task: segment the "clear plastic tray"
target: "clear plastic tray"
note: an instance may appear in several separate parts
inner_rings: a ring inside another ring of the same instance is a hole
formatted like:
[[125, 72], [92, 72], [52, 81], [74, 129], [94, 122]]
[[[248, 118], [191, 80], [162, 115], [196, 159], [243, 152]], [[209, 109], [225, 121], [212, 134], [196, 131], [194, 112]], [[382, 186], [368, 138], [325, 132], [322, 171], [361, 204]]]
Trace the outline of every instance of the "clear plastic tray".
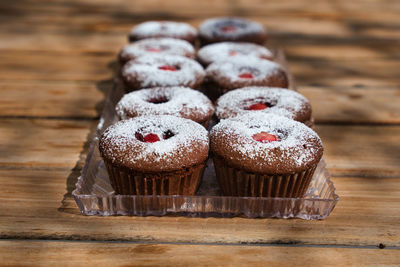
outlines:
[[[185, 216], [218, 217], [226, 217], [243, 216], [251, 218], [263, 217], [286, 218], [300, 218], [309, 220], [326, 218], [331, 213], [339, 199], [323, 159], [319, 164], [304, 198], [273, 198], [251, 197], [228, 197], [222, 196], [216, 179], [212, 160], [208, 161], [203, 180], [198, 192], [195, 196], [149, 196], [115, 195], [110, 183], [108, 175], [98, 149], [98, 138], [107, 127], [118, 120], [114, 107], [124, 93], [123, 87], [116, 78], [114, 87], [106, 99], [105, 106], [98, 126], [96, 135], [91, 144], [87, 158], [80, 177], [72, 194], [81, 212], [86, 215], [98, 215], [102, 216], [117, 215], [144, 216], [161, 216], [172, 214]], [[275, 54], [278, 62], [286, 66], [283, 52], [279, 51]], [[291, 88], [295, 90], [293, 77], [289, 75]]]

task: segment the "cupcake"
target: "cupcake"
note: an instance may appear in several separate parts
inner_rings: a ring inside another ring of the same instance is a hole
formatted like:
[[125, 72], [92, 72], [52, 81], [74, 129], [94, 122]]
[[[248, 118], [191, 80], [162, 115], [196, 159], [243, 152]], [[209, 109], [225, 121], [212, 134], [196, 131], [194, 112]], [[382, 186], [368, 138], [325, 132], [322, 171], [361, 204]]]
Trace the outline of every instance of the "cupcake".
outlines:
[[292, 90], [280, 88], [264, 87], [245, 87], [230, 91], [223, 95], [217, 100], [216, 107], [216, 114], [219, 119], [225, 119], [252, 113], [258, 113], [267, 116], [274, 114], [282, 116], [304, 123], [310, 127], [313, 125], [313, 121], [311, 117], [312, 111], [309, 101], [302, 95]]
[[172, 115], [189, 119], [201, 124], [207, 128], [209, 122], [214, 112], [214, 107], [211, 101], [203, 94], [199, 91], [184, 87], [155, 87], [157, 88], [144, 89], [132, 92], [123, 96], [123, 97], [116, 106], [117, 115], [122, 119], [126, 119], [140, 116], [159, 115]]
[[301, 198], [306, 193], [314, 172], [323, 154], [323, 148], [321, 140], [313, 130], [302, 123], [280, 116], [272, 114], [267, 115], [258, 113], [254, 113], [223, 120], [212, 129], [210, 136], [211, 146], [216, 174], [224, 195], [231, 196], [274, 197]]
[[203, 47], [198, 51], [197, 56], [198, 60], [203, 66], [207, 66], [212, 63], [216, 61], [225, 61], [233, 59], [239, 56], [253, 57], [256, 58], [268, 60], [273, 60], [273, 53], [269, 50], [263, 46], [251, 43], [239, 42], [222, 42], [208, 45]]
[[170, 38], [148, 38], [150, 39], [145, 39], [126, 45], [121, 51], [119, 55], [119, 61], [123, 64], [130, 60], [135, 59], [146, 54], [157, 55], [163, 56], [166, 55], [176, 55], [191, 58], [195, 58], [195, 51], [192, 45], [186, 41], [178, 39]]
[[220, 94], [224, 93], [231, 90], [248, 86], [264, 86], [273, 87], [288, 88], [288, 79], [285, 72], [280, 65], [271, 61], [263, 60], [255, 58], [245, 57], [241, 56], [231, 60], [225, 61], [217, 61], [209, 65], [206, 70], [206, 90], [215, 91]]
[[206, 20], [199, 26], [199, 38], [202, 45], [213, 43], [226, 41], [239, 42], [249, 42], [253, 43], [262, 44], [266, 41], [267, 37], [266, 31], [262, 25], [256, 22], [241, 18], [233, 17], [222, 17], [220, 18], [214, 18]]
[[194, 195], [201, 180], [208, 155], [209, 145], [208, 134], [205, 128], [192, 120], [168, 115], [159, 115], [157, 116], [139, 117], [120, 121], [106, 129], [100, 138], [99, 149], [108, 172], [111, 184], [116, 194], [127, 195]]
[[190, 43], [194, 44], [197, 36], [197, 30], [189, 24], [180, 22], [164, 21], [149, 21], [136, 25], [138, 26], [133, 27], [129, 35], [129, 41], [132, 42], [137, 41], [142, 39], [162, 37], [166, 37], [180, 39], [188, 41]]
[[122, 69], [122, 76], [127, 92], [144, 88], [157, 87], [161, 87], [182, 86], [192, 88], [198, 88], [204, 79], [205, 73], [201, 65], [197, 62], [191, 59], [180, 56], [167, 55], [163, 56], [142, 56], [125, 64]]

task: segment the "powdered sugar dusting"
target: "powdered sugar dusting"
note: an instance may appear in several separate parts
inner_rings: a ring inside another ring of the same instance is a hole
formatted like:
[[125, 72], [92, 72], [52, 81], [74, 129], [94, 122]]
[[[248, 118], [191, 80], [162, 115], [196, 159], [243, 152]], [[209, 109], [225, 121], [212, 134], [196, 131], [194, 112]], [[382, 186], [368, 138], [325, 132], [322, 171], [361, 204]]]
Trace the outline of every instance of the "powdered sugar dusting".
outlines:
[[[263, 26], [259, 23], [242, 18], [234, 17], [222, 17], [218, 18], [214, 18], [205, 20], [199, 27], [199, 31], [201, 35], [205, 36], [208, 38], [212, 38], [215, 36], [221, 36], [226, 37], [232, 39], [237, 36], [247, 35], [252, 34], [265, 34], [266, 32]], [[223, 28], [229, 26], [235, 26], [235, 31], [224, 31]]]
[[[159, 115], [163, 114], [197, 119], [199, 123], [209, 117], [213, 114], [214, 108], [210, 100], [205, 95], [198, 91], [184, 87], [168, 87], [166, 88], [158, 88], [144, 89], [124, 95], [116, 107], [117, 114], [123, 119], [138, 116]], [[155, 103], [149, 102], [155, 99], [164, 99], [165, 103]]]
[[166, 21], [149, 21], [140, 24], [136, 26], [132, 29], [130, 34], [132, 35], [149, 38], [150, 37], [163, 36], [168, 37], [179, 38], [189, 34], [192, 35], [197, 35], [197, 30], [193, 27], [186, 23]]
[[151, 38], [145, 39], [126, 45], [121, 52], [120, 57], [124, 59], [134, 59], [141, 56], [145, 54], [168, 55], [177, 55], [189, 57], [193, 58], [195, 51], [192, 45], [188, 42], [184, 40], [177, 39], [171, 38]]
[[222, 80], [228, 80], [232, 83], [245, 80], [245, 79], [238, 77], [242, 73], [251, 73], [254, 77], [251, 81], [259, 82], [279, 72], [282, 68], [278, 64], [273, 62], [256, 58], [241, 56], [239, 56], [234, 59], [230, 60], [214, 62], [207, 67], [206, 72], [206, 76], [214, 76], [215, 81]]
[[[126, 64], [124, 66], [121, 73], [128, 82], [133, 79], [140, 84], [140, 88], [163, 86], [187, 86], [189, 87], [198, 80], [202, 81], [205, 75], [204, 70], [200, 64], [193, 60], [180, 56], [167, 55], [163, 56], [154, 56], [146, 55], [130, 61]], [[175, 71], [169, 71], [161, 70], [160, 67], [165, 65], [172, 66], [179, 68]]]
[[[133, 167], [137, 164], [144, 168], [154, 168], [156, 163], [162, 163], [165, 169], [178, 168], [182, 168], [176, 164], [191, 165], [196, 164], [200, 162], [191, 162], [195, 157], [189, 153], [198, 153], [198, 151], [203, 151], [205, 161], [208, 153], [208, 132], [204, 127], [190, 120], [173, 116], [165, 115], [141, 117], [120, 121], [106, 129], [100, 140], [100, 147], [104, 156], [115, 164], [119, 164], [128, 167]], [[161, 141], [150, 143], [143, 142], [137, 139], [137, 132], [143, 136], [152, 133], [157, 135]], [[167, 139], [162, 138], [168, 130], [175, 135]]]
[[[309, 106], [309, 102], [305, 97], [298, 93], [289, 89], [266, 87], [246, 87], [234, 90], [233, 90], [221, 96], [217, 101], [216, 115], [221, 119], [232, 117], [249, 113], [258, 113], [267, 115], [270, 114], [274, 114], [294, 119], [298, 113]], [[266, 103], [266, 102], [271, 104], [272, 106], [262, 110], [246, 110], [251, 105], [257, 103]]]
[[272, 52], [263, 46], [251, 43], [241, 42], [222, 42], [218, 43], [212, 44], [202, 47], [198, 52], [197, 56], [201, 62], [207, 65], [213, 62], [218, 61], [224, 61], [233, 59], [239, 56], [253, 57], [260, 59], [272, 59], [273, 57]]
[[[220, 154], [222, 150], [230, 152], [230, 158], [226, 159], [238, 164], [241, 161], [250, 161], [259, 170], [267, 171], [271, 168], [278, 169], [284, 166], [290, 166], [294, 169], [300, 168], [306, 166], [315, 160], [315, 158], [322, 157], [322, 142], [316, 133], [311, 129], [303, 124], [287, 118], [273, 114], [268, 115], [257, 113], [254, 113], [223, 120], [212, 129], [211, 134], [211, 138], [212, 148], [215, 153]], [[256, 141], [251, 136], [261, 132], [265, 132], [275, 135], [279, 141], [264, 143]]]

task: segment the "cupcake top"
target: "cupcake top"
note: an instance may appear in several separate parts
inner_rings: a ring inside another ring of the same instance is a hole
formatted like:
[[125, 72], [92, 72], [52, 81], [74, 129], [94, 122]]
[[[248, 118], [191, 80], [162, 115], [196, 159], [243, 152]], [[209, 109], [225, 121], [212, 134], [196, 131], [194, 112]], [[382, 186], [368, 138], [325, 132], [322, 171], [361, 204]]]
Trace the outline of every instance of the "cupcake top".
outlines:
[[195, 41], [197, 34], [197, 30], [189, 24], [180, 22], [164, 21], [147, 21], [139, 24], [132, 28], [129, 37], [130, 42], [148, 38], [161, 37], [167, 37], [181, 39], [185, 40], [191, 43]]
[[199, 37], [202, 43], [203, 44], [226, 41], [230, 41], [237, 42], [241, 41], [262, 44], [266, 41], [267, 37], [266, 31], [262, 25], [256, 22], [241, 18], [235, 17], [221, 17], [219, 18], [214, 18], [205, 20], [199, 27]]
[[204, 70], [198, 62], [181, 56], [167, 55], [163, 56], [143, 56], [130, 61], [125, 64], [122, 69], [122, 77], [129, 90], [136, 90], [141, 88], [158, 87], [183, 86], [193, 88], [198, 87], [203, 81], [205, 74]]
[[148, 172], [174, 171], [199, 164], [205, 161], [208, 156], [209, 145], [208, 132], [203, 126], [191, 120], [174, 116], [166, 115], [156, 115], [158, 116], [138, 117], [131, 119], [120, 121], [106, 129], [100, 138], [99, 147], [101, 155], [104, 159], [112, 162], [112, 164], [133, 169], [137, 171]]
[[161, 55], [177, 55], [186, 57], [191, 58], [195, 58], [195, 51], [192, 45], [188, 42], [184, 40], [177, 39], [171, 38], [148, 38], [150, 39], [145, 39], [126, 45], [121, 51], [119, 55], [120, 62], [125, 63], [130, 60], [137, 58], [146, 54]]
[[198, 91], [184, 87], [168, 87], [164, 88], [160, 87], [155, 88], [138, 90], [125, 95], [123, 97], [116, 106], [116, 111], [120, 118], [125, 119], [139, 116], [158, 115], [173, 115], [193, 120], [200, 123], [210, 119], [214, 111], [213, 104], [205, 95]]
[[217, 61], [209, 65], [206, 70], [207, 81], [214, 82], [220, 87], [225, 90], [230, 90], [247, 86], [265, 86], [287, 88], [288, 86], [288, 80], [285, 71], [278, 64], [271, 61], [263, 60], [256, 58], [241, 56], [227, 61]]
[[199, 50], [197, 55], [198, 59], [202, 64], [206, 66], [216, 61], [224, 61], [229, 60], [235, 58], [239, 56], [253, 57], [261, 59], [272, 60], [273, 56], [272, 52], [263, 46], [251, 43], [239, 42], [222, 42], [208, 45], [203, 47]]
[[245, 87], [243, 88], [233, 90], [221, 96], [217, 101], [216, 115], [217, 115], [219, 119], [223, 119], [251, 113], [258, 113], [267, 116], [274, 114], [282, 116], [302, 122], [310, 121], [312, 112], [310, 102], [302, 95], [292, 90], [280, 88], [264, 87]]
[[302, 123], [280, 116], [273, 114], [268, 115], [257, 113], [252, 113], [225, 120], [221, 120], [212, 130], [210, 135], [211, 143], [211, 148], [214, 154], [223, 158], [230, 165], [251, 172], [267, 174], [289, 174], [303, 171], [311, 167], [319, 162], [323, 153], [323, 148], [321, 140], [313, 130]]

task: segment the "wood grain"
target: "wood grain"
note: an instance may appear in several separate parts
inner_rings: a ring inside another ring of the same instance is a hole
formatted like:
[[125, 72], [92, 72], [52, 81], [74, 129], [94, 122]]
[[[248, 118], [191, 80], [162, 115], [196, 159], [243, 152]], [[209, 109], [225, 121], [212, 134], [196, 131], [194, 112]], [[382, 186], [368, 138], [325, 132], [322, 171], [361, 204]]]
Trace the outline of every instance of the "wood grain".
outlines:
[[81, 164], [89, 143], [92, 138], [97, 122], [95, 121], [76, 121], [54, 120], [28, 119], [26, 120], [4, 119], [0, 121], [0, 143], [4, 145], [0, 145], [0, 167], [5, 168], [14, 168], [18, 167], [31, 168], [47, 168], [51, 167], [72, 169], [79, 161]]
[[400, 178], [374, 178], [338, 177], [333, 180], [341, 199], [330, 217], [322, 221], [262, 219], [230, 218], [194, 218], [167, 216], [163, 217], [91, 217], [81, 215], [71, 195], [79, 172], [64, 170], [0, 170], [0, 185], [3, 192], [0, 196], [0, 238], [34, 239], [103, 240], [167, 242], [210, 243], [221, 243], [238, 244], [242, 243], [261, 244], [313, 244], [377, 246], [381, 243], [387, 246], [400, 247], [400, 224], [400, 194], [398, 190], [400, 183]]
[[67, 117], [72, 118], [96, 118], [100, 116], [102, 109], [105, 96], [112, 86], [111, 80], [105, 80], [94, 83], [93, 82], [39, 81], [24, 81], [0, 82], [0, 89], [3, 93], [0, 103], [0, 116], [7, 117], [36, 117], [55, 118], [59, 117], [63, 118]]
[[[0, 89], [4, 93], [0, 101], [0, 116], [5, 117], [9, 116], [57, 118], [97, 118], [101, 113], [106, 92], [112, 88], [112, 83], [109, 79], [95, 83], [91, 82], [38, 81], [0, 82]], [[373, 88], [364, 89], [349, 87], [323, 87], [301, 86], [298, 90], [312, 102], [313, 113], [317, 123], [349, 123], [382, 124], [400, 124], [400, 91], [382, 88], [377, 89]]]
[[[98, 121], [66, 121], [35, 119], [24, 120], [12, 119], [2, 119], [0, 123], [0, 143], [7, 144], [0, 147], [0, 167], [42, 167], [73, 168], [78, 160], [82, 165], [82, 159], [94, 133]], [[317, 125], [316, 129], [323, 141], [325, 148], [324, 154], [330, 170], [333, 175], [355, 175], [396, 176], [400, 175], [400, 145], [398, 136], [400, 136], [400, 126], [386, 126], [382, 127], [341, 125]]]
[[[0, 188], [0, 237], [23, 239], [102, 240], [106, 242], [56, 241], [0, 241], [0, 263], [8, 265], [83, 265], [187, 265], [191, 264], [248, 265], [267, 264], [273, 266], [289, 265], [360, 266], [399, 266], [400, 206], [400, 142], [399, 110], [400, 86], [400, 30], [400, 2], [391, 0], [345, 0], [309, 2], [302, 0], [282, 0], [278, 2], [259, 0], [188, 1], [90, 0], [20, 0], [2, 0], [0, 6], [0, 91]], [[331, 216], [323, 221], [256, 219], [235, 218], [231, 219], [172, 217], [87, 217], [80, 215], [71, 194], [96, 126], [102, 100], [115, 73], [116, 52], [126, 43], [126, 34], [134, 24], [147, 20], [178, 20], [197, 25], [204, 19], [212, 16], [241, 16], [256, 20], [268, 28], [270, 35], [269, 45], [284, 47], [301, 92], [307, 96], [313, 105], [318, 131], [325, 145], [325, 157], [341, 200]], [[161, 244], [117, 243], [113, 241], [165, 242]], [[380, 244], [395, 247], [389, 250], [370, 249]], [[370, 248], [342, 248], [349, 245], [366, 246]], [[184, 242], [180, 246], [169, 242]]]
[[347, 174], [370, 176], [398, 176], [400, 164], [400, 143], [398, 143], [400, 134], [400, 126], [385, 126], [381, 127], [371, 126], [357, 126], [317, 125], [316, 130], [323, 141], [324, 145], [324, 156], [330, 170], [333, 175], [349, 175]]
[[[67, 54], [53, 52], [41, 53], [24, 53], [10, 52], [0, 54], [0, 70], [5, 70], [0, 73], [0, 79], [6, 82], [39, 80], [44, 81], [88, 81], [97, 82], [112, 79], [116, 70], [115, 54], [97, 54], [65, 53]], [[312, 60], [306, 56], [301, 57], [289, 56], [290, 69], [296, 78], [296, 81], [299, 86], [328, 87], [349, 87], [360, 88], [367, 87], [399, 89], [400, 79], [400, 61], [392, 59], [358, 60], [350, 60], [334, 61], [322, 59], [323, 60]], [[37, 67], [38, 62], [42, 62], [40, 68]], [[22, 56], [23, 60], [16, 60]]]
[[397, 90], [381, 88], [377, 89], [371, 88], [366, 89], [342, 87], [319, 87], [301, 86], [298, 91], [309, 99], [312, 105], [313, 111], [313, 115], [317, 123], [339, 123], [392, 124], [400, 124], [400, 119], [400, 90]]
[[232, 246], [173, 244], [144, 244], [89, 242], [57, 242], [35, 241], [0, 241], [0, 257], [3, 265], [21, 265], [20, 259], [24, 258], [24, 263], [31, 266], [62, 266], [66, 263], [70, 265], [101, 266], [191, 266], [195, 265], [236, 266], [260, 265], [277, 266], [366, 266], [399, 266], [400, 250], [391, 250], [343, 248], [297, 247], [288, 247], [284, 248], [273, 246]]

